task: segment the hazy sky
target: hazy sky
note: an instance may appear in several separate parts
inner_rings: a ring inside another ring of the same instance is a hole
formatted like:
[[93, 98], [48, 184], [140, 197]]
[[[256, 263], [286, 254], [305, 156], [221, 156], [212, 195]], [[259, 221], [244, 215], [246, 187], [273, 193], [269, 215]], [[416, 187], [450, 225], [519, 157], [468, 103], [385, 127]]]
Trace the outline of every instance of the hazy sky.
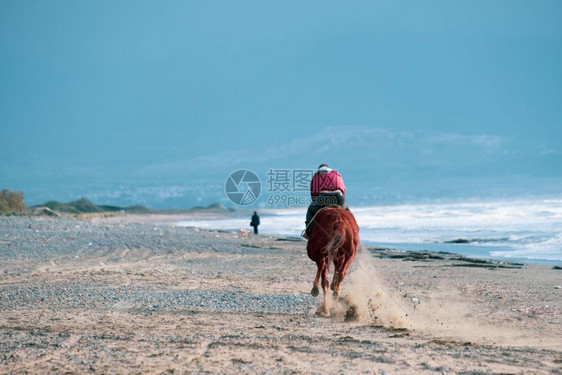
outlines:
[[355, 1], [257, 2], [207, 1], [0, 1], [0, 187], [24, 191], [30, 204], [46, 199], [67, 200], [84, 195], [111, 203], [139, 201], [157, 206], [171, 196], [175, 205], [215, 201], [224, 196], [223, 185], [228, 173], [239, 168], [253, 169], [264, 178], [268, 168], [315, 168], [324, 160], [341, 170], [358, 203], [366, 204], [386, 194], [436, 197], [456, 194], [459, 185], [464, 195], [484, 196], [509, 192], [536, 194], [561, 191], [562, 170], [562, 1]]

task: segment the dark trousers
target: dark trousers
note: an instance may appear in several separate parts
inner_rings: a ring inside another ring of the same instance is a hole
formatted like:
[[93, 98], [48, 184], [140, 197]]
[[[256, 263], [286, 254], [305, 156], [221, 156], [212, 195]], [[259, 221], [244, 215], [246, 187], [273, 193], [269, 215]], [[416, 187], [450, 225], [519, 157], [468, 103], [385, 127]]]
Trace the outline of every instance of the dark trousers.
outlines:
[[258, 234], [258, 226], [256, 225], [253, 226], [254, 230], [254, 234]]
[[333, 205], [339, 205], [340, 207], [349, 211], [349, 208], [346, 202], [344, 195], [339, 192], [335, 193], [321, 193], [317, 196], [313, 198], [312, 202], [309, 206], [307, 211], [305, 223], [307, 227], [307, 233], [310, 233], [311, 222], [316, 213], [322, 208], [327, 207]]

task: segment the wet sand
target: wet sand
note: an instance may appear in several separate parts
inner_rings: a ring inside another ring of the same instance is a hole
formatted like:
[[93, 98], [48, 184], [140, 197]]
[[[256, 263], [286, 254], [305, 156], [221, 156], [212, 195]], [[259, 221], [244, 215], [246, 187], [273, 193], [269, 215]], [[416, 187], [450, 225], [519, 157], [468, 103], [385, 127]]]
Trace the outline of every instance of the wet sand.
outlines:
[[268, 236], [205, 231], [171, 226], [177, 217], [141, 216], [94, 218], [85, 221], [65, 219], [0, 218], [0, 373], [384, 373], [388, 374], [449, 373], [562, 373], [562, 289], [562, 271], [547, 265], [529, 264], [505, 268], [497, 263], [484, 264], [442, 255], [425, 256], [389, 250], [362, 248], [343, 286], [341, 301], [334, 305], [330, 319], [315, 315], [319, 299], [309, 296], [316, 267], [306, 256], [306, 243]]

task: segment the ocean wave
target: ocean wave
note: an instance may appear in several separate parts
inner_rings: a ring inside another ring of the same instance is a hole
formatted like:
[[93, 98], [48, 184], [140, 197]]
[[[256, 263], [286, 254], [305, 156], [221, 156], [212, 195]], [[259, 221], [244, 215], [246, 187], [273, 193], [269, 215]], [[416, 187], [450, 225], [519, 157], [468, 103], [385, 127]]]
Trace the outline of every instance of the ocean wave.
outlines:
[[[562, 261], [562, 200], [527, 201], [507, 201], [406, 205], [361, 207], [352, 209], [360, 228], [361, 241], [373, 244], [439, 244], [449, 251], [462, 253], [462, 250], [480, 248], [492, 257], [513, 257], [532, 260]], [[260, 233], [298, 236], [304, 228], [304, 219], [305, 209], [269, 209], [261, 211], [262, 216]], [[237, 219], [191, 221], [188, 225], [211, 229], [221, 229], [244, 228], [249, 225], [249, 218], [241, 216]]]
[[508, 250], [501, 250], [492, 252], [492, 256], [505, 257], [515, 257], [533, 259], [541, 259], [555, 261], [562, 261], [562, 233], [559, 233], [552, 237], [539, 242], [529, 243], [521, 247]]

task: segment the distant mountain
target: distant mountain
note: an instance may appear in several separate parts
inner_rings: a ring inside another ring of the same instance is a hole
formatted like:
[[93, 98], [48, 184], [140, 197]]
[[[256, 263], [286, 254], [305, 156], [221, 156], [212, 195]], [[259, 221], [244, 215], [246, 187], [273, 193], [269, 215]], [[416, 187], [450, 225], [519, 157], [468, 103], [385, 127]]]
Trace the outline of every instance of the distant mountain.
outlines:
[[153, 211], [141, 205], [136, 205], [127, 207], [123, 207], [108, 205], [97, 205], [83, 196], [82, 198], [66, 203], [55, 201], [49, 201], [43, 204], [32, 207], [32, 208], [41, 207], [46, 207], [54, 211], [65, 213], [77, 214], [86, 213], [118, 212], [137, 213], [149, 213]]
[[82, 198], [66, 203], [55, 201], [49, 201], [43, 204], [31, 207], [33, 210], [39, 208], [47, 208], [55, 212], [73, 214], [96, 213], [108, 213], [115, 212], [139, 214], [158, 213], [178, 213], [198, 211], [213, 212], [233, 211], [233, 209], [228, 209], [224, 207], [219, 203], [213, 203], [207, 206], [196, 206], [190, 209], [166, 209], [160, 210], [150, 209], [142, 205], [135, 205], [124, 207], [113, 205], [98, 205], [90, 201], [89, 199], [82, 197]]
[[[120, 210], [138, 204], [155, 209], [187, 209], [195, 206], [205, 208], [214, 202], [219, 202], [225, 207], [237, 207], [225, 194], [225, 184], [229, 175], [238, 170], [247, 169], [255, 173], [261, 181], [261, 195], [250, 207], [272, 207], [272, 203], [307, 195], [307, 189], [295, 191], [293, 172], [314, 171], [320, 163], [327, 163], [342, 173], [347, 189], [348, 202], [354, 206], [362, 206], [448, 199], [489, 199], [515, 197], [560, 196], [562, 152], [553, 141], [549, 144], [514, 135], [416, 130], [403, 131], [391, 128], [350, 125], [341, 129], [327, 128], [318, 133], [297, 135], [292, 140], [272, 145], [256, 145], [251, 149], [252, 159], [236, 148], [214, 151], [188, 158], [166, 158], [155, 155], [151, 160], [133, 164], [92, 166], [78, 170], [72, 168], [73, 161], [44, 157], [42, 167], [21, 173], [23, 166], [7, 164], [0, 160], [0, 173], [6, 185], [25, 192], [28, 206], [54, 198], [60, 201], [74, 200], [83, 195], [109, 206], [96, 205], [105, 211]], [[81, 210], [97, 212], [96, 208], [83, 204]]]

